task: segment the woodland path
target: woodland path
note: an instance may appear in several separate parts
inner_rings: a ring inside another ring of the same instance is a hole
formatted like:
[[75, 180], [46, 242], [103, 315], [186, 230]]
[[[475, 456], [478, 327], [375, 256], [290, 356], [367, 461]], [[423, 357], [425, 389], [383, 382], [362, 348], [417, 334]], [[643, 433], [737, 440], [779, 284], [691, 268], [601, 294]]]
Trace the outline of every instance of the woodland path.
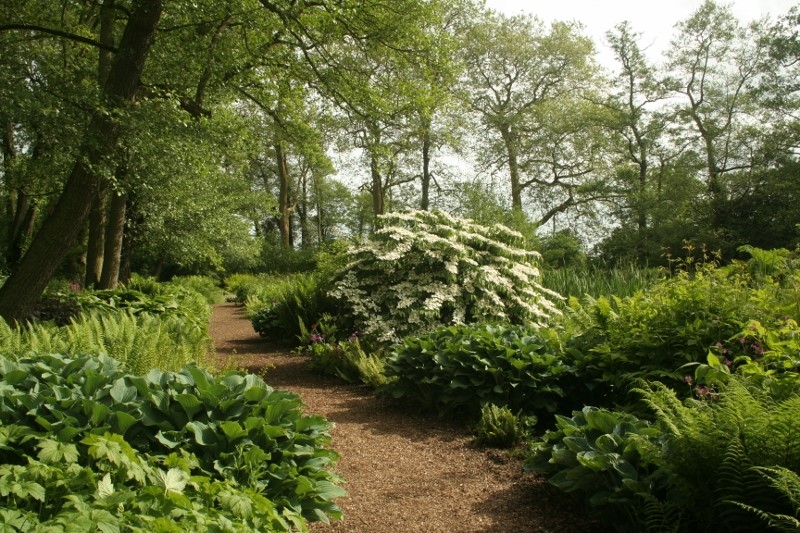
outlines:
[[292, 391], [301, 397], [308, 413], [321, 415], [334, 423], [332, 447], [342, 456], [334, 470], [344, 478], [348, 496], [338, 501], [344, 512], [344, 520], [330, 525], [312, 524], [311, 532], [381, 533], [472, 533], [483, 532], [516, 533], [538, 532], [581, 533], [599, 531], [597, 525], [586, 520], [564, 496], [540, 478], [523, 472], [520, 461], [496, 450], [485, 450], [473, 446], [469, 429], [424, 414], [412, 412], [376, 396], [366, 386], [347, 384], [335, 378], [319, 375], [308, 368], [306, 357], [292, 354], [263, 340], [254, 331], [242, 308], [231, 302], [214, 306], [210, 329], [220, 363], [261, 375], [272, 388]]

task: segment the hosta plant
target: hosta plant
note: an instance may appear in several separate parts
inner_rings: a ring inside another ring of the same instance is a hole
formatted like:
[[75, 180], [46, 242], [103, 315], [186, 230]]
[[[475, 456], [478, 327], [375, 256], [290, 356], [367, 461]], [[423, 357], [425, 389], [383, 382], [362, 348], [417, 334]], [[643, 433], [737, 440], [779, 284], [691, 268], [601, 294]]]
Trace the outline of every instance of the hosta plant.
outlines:
[[366, 242], [349, 250], [351, 261], [339, 274], [330, 293], [340, 304], [343, 317], [349, 321], [349, 329], [382, 342], [396, 341], [408, 334], [428, 331], [442, 324], [459, 324], [483, 321], [500, 321], [513, 324], [545, 323], [551, 315], [559, 313], [551, 300], [561, 297], [542, 287], [539, 267], [540, 255], [527, 247], [523, 235], [501, 225], [486, 227], [439, 212], [416, 211], [383, 215], [380, 219], [380, 229]]
[[333, 500], [345, 493], [335, 484], [341, 481], [327, 469], [339, 458], [329, 447], [331, 424], [320, 417], [302, 415], [300, 399], [292, 393], [272, 390], [256, 375], [232, 373], [216, 377], [192, 365], [178, 372], [152, 371], [145, 376], [128, 375], [112, 358], [47, 356], [15, 361], [0, 358], [0, 498], [6, 519], [26, 524], [24, 532], [37, 524], [53, 525], [92, 522], [105, 524], [77, 529], [111, 531], [127, 528], [133, 531], [305, 531], [305, 521], [338, 518], [341, 514]]
[[561, 382], [574, 374], [574, 369], [566, 364], [559, 355], [557, 334], [551, 329], [517, 326], [461, 325], [440, 327], [432, 332], [418, 337], [408, 337], [393, 349], [385, 364], [386, 374], [391, 380], [384, 389], [397, 398], [403, 397], [442, 415], [456, 414], [477, 417], [482, 406], [490, 403], [528, 414], [555, 413], [564, 395]]

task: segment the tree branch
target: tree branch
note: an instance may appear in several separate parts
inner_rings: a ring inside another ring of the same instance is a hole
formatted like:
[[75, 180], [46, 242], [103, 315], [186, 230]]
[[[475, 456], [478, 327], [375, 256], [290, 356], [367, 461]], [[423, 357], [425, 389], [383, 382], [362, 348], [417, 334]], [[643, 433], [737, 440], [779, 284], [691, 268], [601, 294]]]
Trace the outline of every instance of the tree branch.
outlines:
[[63, 31], [56, 29], [44, 27], [36, 25], [26, 24], [8, 24], [4, 25], [0, 25], [0, 32], [7, 31], [31, 31], [48, 34], [89, 45], [101, 49], [116, 53], [119, 50], [115, 47], [107, 45], [89, 38]]

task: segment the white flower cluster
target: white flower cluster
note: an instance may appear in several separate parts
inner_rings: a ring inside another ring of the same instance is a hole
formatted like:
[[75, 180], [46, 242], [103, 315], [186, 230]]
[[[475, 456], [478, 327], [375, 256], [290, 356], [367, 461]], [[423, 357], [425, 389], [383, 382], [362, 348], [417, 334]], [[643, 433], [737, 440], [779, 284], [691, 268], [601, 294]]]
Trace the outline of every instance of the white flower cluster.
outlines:
[[516, 231], [497, 225], [488, 228], [439, 212], [410, 211], [381, 216], [382, 226], [366, 244], [350, 250], [352, 261], [341, 273], [329, 294], [343, 303], [343, 311], [355, 321], [362, 332], [382, 342], [393, 342], [410, 333], [418, 333], [442, 324], [502, 320], [514, 323], [534, 322], [543, 323], [551, 316], [559, 312], [550, 299], [561, 299], [560, 295], [540, 287], [539, 253], [520, 246], [525, 238]]

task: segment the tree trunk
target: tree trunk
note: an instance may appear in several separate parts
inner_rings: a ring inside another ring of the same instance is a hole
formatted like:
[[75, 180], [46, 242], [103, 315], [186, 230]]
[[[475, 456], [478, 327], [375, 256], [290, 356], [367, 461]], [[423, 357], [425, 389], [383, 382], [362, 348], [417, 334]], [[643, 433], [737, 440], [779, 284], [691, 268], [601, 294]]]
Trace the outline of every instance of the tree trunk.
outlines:
[[99, 284], [100, 289], [116, 289], [119, 283], [124, 236], [127, 199], [127, 193], [117, 193], [112, 195], [105, 237], [104, 257], [102, 273]]
[[290, 248], [292, 244], [291, 239], [290, 207], [289, 200], [290, 186], [288, 168], [286, 157], [281, 143], [279, 140], [275, 145], [276, 162], [279, 181], [279, 210], [280, 214], [279, 227], [281, 239], [281, 246], [284, 248]]
[[300, 177], [300, 184], [301, 194], [299, 200], [297, 203], [301, 235], [301, 248], [306, 249], [311, 247], [310, 232], [308, 226], [308, 208], [309, 204], [308, 197], [308, 188], [307, 184], [308, 176], [308, 171], [304, 171]]
[[104, 240], [106, 228], [107, 200], [107, 186], [104, 184], [98, 187], [98, 194], [93, 198], [89, 219], [88, 237], [86, 257], [86, 271], [84, 284], [86, 288], [91, 288], [99, 285], [104, 259]]
[[421, 189], [422, 187], [422, 194], [420, 206], [421, 210], [425, 211], [429, 210], [429, 192], [431, 180], [430, 162], [431, 140], [430, 134], [431, 122], [430, 118], [426, 117], [423, 120], [422, 156], [423, 167]]
[[375, 217], [384, 214], [385, 204], [383, 182], [379, 167], [378, 162], [375, 156], [371, 154], [370, 162], [370, 166], [372, 182], [372, 193], [373, 213]]
[[[106, 218], [108, 203], [108, 189], [106, 185], [101, 185], [93, 202], [89, 218], [89, 232], [87, 246], [86, 269], [84, 285], [87, 289], [99, 285], [103, 267], [104, 253], [104, 241], [106, 230]], [[113, 59], [113, 54], [109, 51], [114, 45], [114, 35], [115, 15], [114, 8], [115, 0], [104, 0], [100, 9], [100, 42], [106, 47], [98, 49], [98, 81], [99, 87], [104, 87], [110, 73]]]
[[506, 150], [506, 155], [509, 167], [509, 173], [511, 185], [512, 206], [512, 210], [518, 213], [522, 213], [522, 206], [521, 195], [522, 189], [520, 179], [518, 157], [518, 149], [515, 135], [507, 124], [500, 125], [500, 131]]
[[[45, 221], [19, 265], [0, 290], [0, 315], [8, 321], [20, 321], [29, 317], [32, 310], [55, 271], [74, 243], [89, 214], [92, 202], [103, 179], [96, 171], [108, 157], [114, 154], [120, 135], [120, 126], [112, 119], [114, 113], [94, 112], [86, 130], [86, 136], [60, 197], [52, 213]], [[104, 90], [111, 106], [121, 108], [133, 101], [147, 56], [154, 40], [162, 8], [162, 0], [140, 0], [134, 3]]]

